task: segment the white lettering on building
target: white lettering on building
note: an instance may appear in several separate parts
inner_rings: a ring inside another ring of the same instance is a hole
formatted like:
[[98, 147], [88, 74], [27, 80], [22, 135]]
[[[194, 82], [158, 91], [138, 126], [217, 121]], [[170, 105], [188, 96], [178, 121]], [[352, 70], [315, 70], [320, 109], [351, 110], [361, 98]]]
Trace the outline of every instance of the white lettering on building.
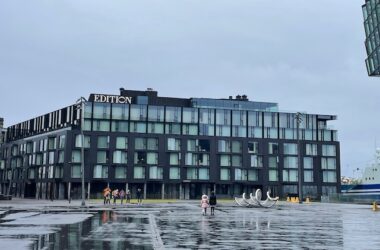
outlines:
[[106, 103], [104, 102], [112, 103], [129, 104], [133, 103], [132, 102], [132, 97], [119, 96], [111, 95], [107, 95], [95, 94], [94, 97], [94, 102], [101, 102]]

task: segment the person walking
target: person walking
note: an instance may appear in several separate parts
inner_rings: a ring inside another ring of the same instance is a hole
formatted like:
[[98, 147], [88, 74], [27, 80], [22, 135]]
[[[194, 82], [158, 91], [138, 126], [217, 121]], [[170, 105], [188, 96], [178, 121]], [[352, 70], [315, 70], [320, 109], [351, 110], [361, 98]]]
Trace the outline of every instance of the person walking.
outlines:
[[131, 198], [131, 194], [129, 189], [127, 189], [126, 194], [126, 203], [130, 203]]
[[125, 192], [122, 188], [119, 193], [119, 197], [121, 201], [120, 205], [121, 204], [123, 204], [123, 201], [125, 197]]
[[112, 192], [113, 204], [116, 204], [116, 200], [118, 197], [119, 193], [118, 189], [116, 189]]
[[211, 211], [211, 215], [214, 215], [215, 208], [217, 204], [217, 199], [214, 191], [212, 191], [210, 196], [209, 199], [209, 203]]
[[105, 187], [107, 188], [103, 189], [103, 195], [104, 201], [104, 205], [107, 204], [107, 196], [108, 198], [110, 191], [111, 193], [111, 189], [109, 187]]
[[136, 193], [138, 205], [141, 205], [142, 203], [142, 191], [139, 187], [137, 190], [137, 195]]
[[203, 215], [206, 215], [207, 213], [207, 209], [209, 205], [209, 203], [208, 196], [204, 194], [203, 196], [202, 194], [201, 205], [203, 213]]

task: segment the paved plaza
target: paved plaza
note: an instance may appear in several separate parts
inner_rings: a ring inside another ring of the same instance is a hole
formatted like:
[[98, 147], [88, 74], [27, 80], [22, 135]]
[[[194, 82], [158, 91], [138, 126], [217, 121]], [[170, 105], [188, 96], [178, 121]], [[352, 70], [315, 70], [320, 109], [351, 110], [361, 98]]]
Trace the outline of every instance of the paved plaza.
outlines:
[[256, 208], [242, 208], [229, 201], [220, 202], [215, 215], [202, 216], [198, 201], [180, 201], [161, 203], [144, 203], [141, 207], [136, 204], [104, 206], [100, 201], [88, 202], [86, 210], [79, 207], [80, 201], [74, 201], [70, 204], [66, 201], [13, 200], [0, 202], [0, 249], [164, 249], [379, 249], [380, 241], [379, 232], [380, 212], [372, 212], [370, 205], [332, 204], [322, 203], [300, 204], [281, 202], [273, 209]]

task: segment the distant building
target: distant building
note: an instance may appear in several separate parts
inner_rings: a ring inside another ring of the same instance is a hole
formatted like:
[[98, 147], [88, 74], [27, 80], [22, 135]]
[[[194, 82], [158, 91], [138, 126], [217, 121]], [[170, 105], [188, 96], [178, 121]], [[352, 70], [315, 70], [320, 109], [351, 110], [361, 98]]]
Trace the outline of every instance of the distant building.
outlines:
[[366, 37], [365, 44], [367, 55], [366, 63], [367, 71], [369, 76], [380, 76], [380, 34], [379, 30], [380, 26], [379, 27], [380, 13], [380, 0], [366, 0], [364, 5], [362, 7], [364, 19], [364, 24]]
[[4, 119], [0, 117], [0, 145], [4, 143], [5, 141], [6, 135], [5, 137], [6, 129], [4, 129]]
[[[340, 191], [340, 149], [336, 131], [328, 127], [328, 122], [336, 119], [336, 115], [304, 114], [299, 129], [300, 144], [297, 143], [297, 131], [296, 112], [280, 112], [276, 103], [250, 101], [245, 94], [222, 99], [161, 97], [154, 90], [140, 91], [120, 89], [120, 95], [91, 94], [84, 106], [84, 117], [81, 123], [81, 111], [75, 104], [8, 127], [6, 143], [0, 147], [0, 164], [0, 186], [14, 195], [21, 197], [47, 198], [51, 196], [62, 199], [72, 194], [74, 198], [79, 198], [81, 193], [81, 148], [84, 147], [85, 179], [86, 191], [91, 198], [101, 198], [104, 187], [130, 189], [134, 196], [138, 188], [142, 189], [146, 198], [198, 199], [203, 194], [215, 190], [219, 197], [239, 196], [243, 193], [253, 193], [256, 189], [271, 190], [273, 196], [284, 197], [288, 194], [298, 194], [298, 176], [302, 178], [304, 195], [315, 198]], [[84, 142], [82, 146], [81, 128], [84, 132]], [[298, 172], [300, 163], [302, 173]]]

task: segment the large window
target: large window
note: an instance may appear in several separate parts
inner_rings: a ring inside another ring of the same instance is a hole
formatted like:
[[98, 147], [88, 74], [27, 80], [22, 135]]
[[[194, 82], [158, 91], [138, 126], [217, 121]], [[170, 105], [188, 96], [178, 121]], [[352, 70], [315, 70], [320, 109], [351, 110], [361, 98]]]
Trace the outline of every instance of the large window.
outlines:
[[80, 178], [81, 176], [81, 166], [79, 165], [72, 165], [71, 168], [71, 178]]
[[128, 120], [129, 118], [129, 105], [123, 104], [113, 104], [112, 107], [112, 119], [117, 120]]
[[131, 105], [130, 108], [130, 120], [139, 121], [146, 121], [147, 115], [147, 106], [145, 105]]
[[305, 170], [304, 173], [304, 182], [312, 182], [314, 181], [313, 172], [312, 170]]
[[268, 167], [271, 168], [278, 168], [278, 164], [279, 160], [277, 156], [269, 156], [268, 159]]
[[336, 159], [334, 158], [329, 158], [323, 157], [321, 158], [322, 164], [322, 169], [326, 169], [335, 170], [336, 168]]
[[126, 121], [112, 121], [112, 125], [111, 128], [112, 132], [128, 132], [129, 130], [128, 126], [129, 126], [128, 122]]
[[169, 179], [180, 179], [180, 168], [176, 167], [171, 167], [169, 171]]
[[108, 167], [106, 166], [99, 165], [95, 165], [93, 171], [93, 178], [108, 178]]
[[93, 120], [93, 124], [92, 125], [93, 131], [102, 131], [106, 132], [110, 131], [110, 123], [107, 119], [107, 121], [103, 120]]
[[128, 138], [126, 137], [116, 137], [116, 149], [122, 149], [127, 150], [128, 148]]
[[198, 123], [198, 109], [196, 108], [183, 108], [183, 123]]
[[214, 136], [214, 109], [199, 109], [200, 115], [199, 113], [200, 118], [199, 123], [199, 134], [201, 135], [210, 136]]
[[180, 123], [181, 121], [181, 108], [179, 107], [166, 107], [166, 112], [165, 121], [167, 122], [171, 122]]
[[231, 164], [230, 155], [219, 155], [220, 161], [220, 166], [231, 166]]
[[178, 153], [169, 153], [169, 164], [172, 165], [179, 165], [180, 163], [180, 155], [182, 154]]
[[[80, 163], [81, 161], [81, 151], [79, 150], [73, 150], [72, 153], [72, 157], [71, 162], [76, 163]], [[39, 163], [38, 165], [40, 165]]]
[[337, 178], [336, 173], [335, 171], [323, 171], [323, 182], [330, 183], [335, 183], [337, 182]]
[[312, 156], [316, 156], [317, 154], [317, 144], [306, 144], [306, 155]]
[[233, 110], [232, 113], [232, 135], [236, 137], [246, 137], [247, 135], [246, 131], [247, 121], [246, 111], [241, 111]]
[[108, 152], [106, 151], [97, 151], [97, 163], [107, 163], [108, 158], [107, 155]]
[[283, 172], [283, 181], [286, 182], [294, 182], [298, 181], [298, 170], [294, 170], [284, 169]]
[[145, 167], [143, 167], [135, 166], [134, 169], [134, 179], [145, 179]]
[[123, 166], [116, 166], [115, 169], [115, 178], [118, 179], [123, 179], [127, 178], [127, 168]]
[[291, 155], [297, 155], [298, 151], [297, 153], [297, 144], [293, 143], [284, 143], [283, 146], [284, 150], [284, 154]]
[[259, 167], [259, 168], [263, 167], [263, 161], [262, 156], [252, 155], [250, 157], [251, 163], [251, 167]]
[[135, 133], [146, 133], [147, 129], [146, 124], [145, 122], [130, 122], [130, 132]]
[[230, 169], [225, 168], [221, 168], [220, 171], [220, 180], [230, 180]]
[[242, 142], [238, 141], [232, 141], [232, 153], [241, 153], [242, 151]]
[[148, 109], [148, 121], [159, 122], [163, 122], [164, 120], [164, 106], [149, 106]]
[[113, 153], [113, 163], [118, 164], [126, 164], [127, 162], [127, 153], [124, 151], [119, 150], [115, 150]]
[[[82, 147], [82, 137], [79, 133], [79, 135], [76, 135], [75, 140], [75, 147]], [[84, 135], [84, 147], [86, 148], [90, 148], [90, 139], [91, 137], [87, 135]]]
[[278, 147], [278, 143], [269, 143], [269, 154], [278, 154], [279, 152]]
[[207, 168], [199, 168], [198, 171], [198, 179], [201, 180], [209, 180], [209, 169]]
[[258, 144], [259, 146], [258, 142], [254, 142], [250, 141], [249, 143], [248, 141], [248, 153], [258, 154], [259, 152], [259, 148]]
[[325, 156], [336, 156], [336, 146], [334, 145], [322, 145], [322, 155]]
[[169, 151], [180, 151], [181, 144], [181, 140], [180, 139], [172, 138], [168, 138], [167, 142], [168, 144], [167, 146]]
[[237, 167], [241, 167], [242, 165], [242, 156], [238, 155], [232, 155], [231, 160], [232, 166]]
[[162, 179], [163, 177], [163, 168], [155, 166], [151, 166], [150, 168], [149, 166], [149, 178], [152, 179]]
[[298, 158], [293, 156], [288, 156], [284, 157], [284, 168], [298, 168]]
[[270, 169], [269, 172], [269, 181], [278, 181], [279, 179], [278, 175], [278, 171], [276, 170]]
[[157, 134], [163, 134], [164, 132], [164, 125], [163, 123], [159, 123], [149, 122], [148, 125], [148, 133]]
[[191, 180], [192, 179], [197, 179], [197, 169], [195, 168], [187, 168], [186, 174], [186, 178]]
[[98, 140], [97, 147], [100, 148], [107, 149], [109, 146], [109, 136], [98, 136]]
[[304, 157], [303, 165], [304, 169], [313, 169], [313, 158], [311, 157]]
[[234, 176], [236, 181], [246, 181], [248, 179], [248, 175], [247, 170], [238, 168], [235, 168], [235, 176]]
[[158, 139], [156, 138], [136, 138], [135, 141], [135, 149], [138, 150], [158, 150]]
[[111, 105], [108, 103], [93, 103], [93, 118], [102, 119], [109, 119], [110, 117], [110, 111]]
[[228, 153], [231, 152], [231, 148], [230, 141], [228, 140], [218, 140], [218, 152], [224, 153]]

